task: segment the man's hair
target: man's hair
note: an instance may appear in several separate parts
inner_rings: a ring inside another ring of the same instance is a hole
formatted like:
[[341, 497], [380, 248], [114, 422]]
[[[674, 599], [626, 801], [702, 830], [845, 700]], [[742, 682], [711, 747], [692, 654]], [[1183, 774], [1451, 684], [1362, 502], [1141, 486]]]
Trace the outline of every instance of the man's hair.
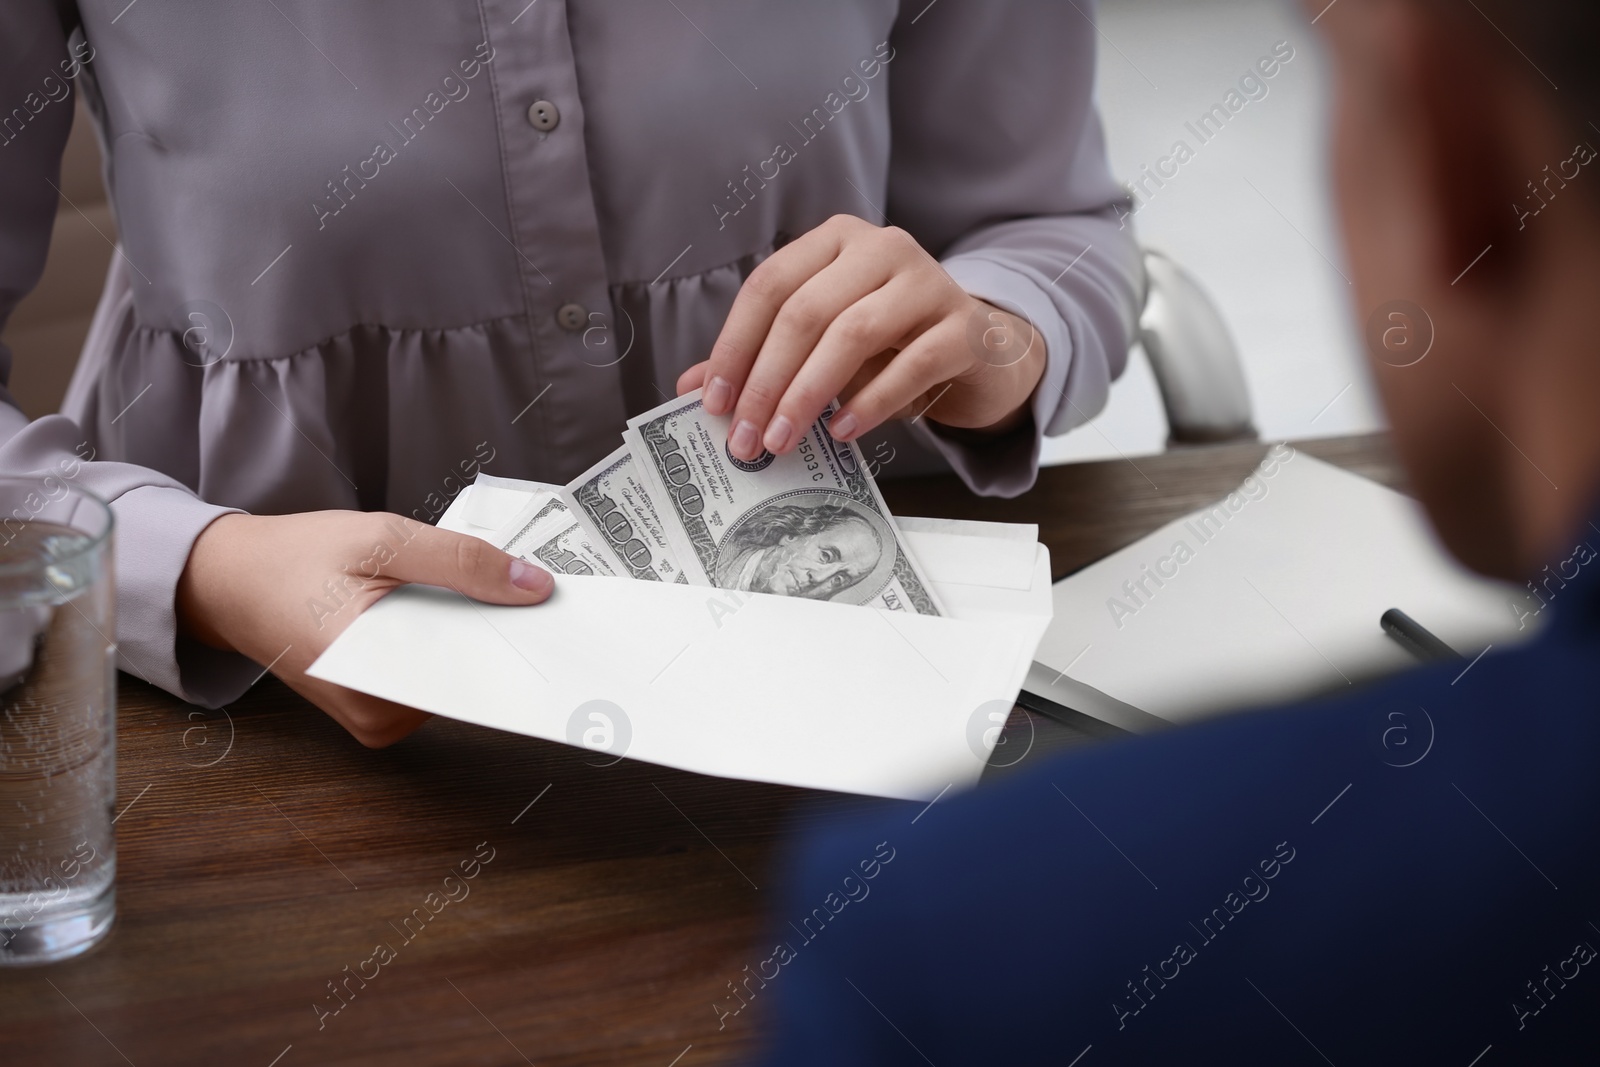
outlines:
[[1600, 63], [1596, 59], [1596, 49], [1600, 44], [1600, 0], [1430, 0], [1434, 5], [1452, 11], [1462, 19], [1476, 22], [1486, 34], [1506, 47], [1522, 54], [1510, 56], [1512, 62], [1527, 62], [1530, 76], [1552, 87], [1552, 101], [1579, 130], [1595, 133], [1589, 123], [1600, 111]]

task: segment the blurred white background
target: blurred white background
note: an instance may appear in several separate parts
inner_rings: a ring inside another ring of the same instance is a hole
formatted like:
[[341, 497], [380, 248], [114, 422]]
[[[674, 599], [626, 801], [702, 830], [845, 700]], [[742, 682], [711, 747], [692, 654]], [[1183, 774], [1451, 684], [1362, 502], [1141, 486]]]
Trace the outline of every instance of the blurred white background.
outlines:
[[[1114, 171], [1120, 180], [1131, 181], [1184, 139], [1197, 154], [1140, 209], [1134, 221], [1140, 243], [1166, 252], [1197, 277], [1216, 302], [1238, 345], [1263, 439], [1319, 437], [1378, 430], [1383, 421], [1363, 365], [1325, 171], [1327, 72], [1316, 31], [1290, 0], [1100, 0], [1098, 92]], [[1153, 378], [1142, 353], [1136, 350], [1105, 411], [1091, 424], [1045, 444], [1046, 463], [1163, 451], [1167, 428]], [[1216, 137], [1204, 145], [1185, 127], [1220, 102], [1245, 72], [1283, 40], [1294, 47], [1294, 57], [1269, 84], [1268, 96], [1247, 104]]]

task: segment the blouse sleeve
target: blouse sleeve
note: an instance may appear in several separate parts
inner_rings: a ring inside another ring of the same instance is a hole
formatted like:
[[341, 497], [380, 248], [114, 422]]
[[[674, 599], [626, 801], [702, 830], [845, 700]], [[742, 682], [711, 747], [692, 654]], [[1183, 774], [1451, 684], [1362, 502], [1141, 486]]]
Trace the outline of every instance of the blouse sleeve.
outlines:
[[[93, 460], [94, 449], [78, 425], [57, 414], [29, 422], [7, 391], [12, 353], [0, 342], [0, 476], [52, 475], [109, 501], [114, 512], [119, 666], [194, 703], [217, 706], [245, 690], [259, 670], [241, 657], [214, 652], [178, 638], [174, 602], [177, 583], [195, 538], [213, 519], [231, 510], [206, 504], [182, 484], [155, 471], [128, 464]], [[72, 98], [85, 65], [93, 63], [92, 49], [79, 38], [68, 48], [77, 18], [70, 5], [49, 0], [5, 0], [0, 5], [0, 119], [0, 330], [22, 298], [37, 284], [44, 265], [58, 202], [61, 160], [74, 114]]]
[[1041, 436], [1061, 434], [1085, 422], [1105, 405], [1110, 383], [1125, 367], [1143, 288], [1138, 251], [1127, 219], [1128, 195], [1111, 176], [1100, 122], [1093, 102], [1096, 34], [1093, 2], [1042, 3], [1037, 0], [907, 3], [891, 37], [890, 78], [892, 141], [887, 216], [935, 254], [964, 290], [1030, 320], [1047, 346], [1048, 366], [1032, 400], [1032, 425], [979, 445], [918, 423], [913, 429], [940, 452], [975, 492], [1012, 497], [1030, 488], [1037, 475]]

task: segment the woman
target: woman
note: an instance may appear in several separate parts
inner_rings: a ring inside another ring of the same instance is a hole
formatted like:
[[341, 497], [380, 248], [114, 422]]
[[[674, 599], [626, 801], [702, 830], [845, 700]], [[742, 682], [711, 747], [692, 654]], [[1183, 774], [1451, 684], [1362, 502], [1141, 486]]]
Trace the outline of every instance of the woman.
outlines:
[[234, 698], [266, 667], [373, 746], [405, 736], [423, 715], [307, 678], [303, 671], [353, 616], [396, 584], [425, 581], [495, 604], [535, 604], [550, 593], [550, 576], [479, 543], [424, 526], [477, 470], [563, 482], [612, 449], [625, 417], [702, 385], [709, 410], [734, 415], [729, 450], [743, 459], [785, 450], [834, 394], [851, 398], [830, 424], [838, 437], [858, 438], [901, 416], [915, 424], [862, 447], [891, 476], [946, 462], [978, 492], [1017, 493], [1032, 482], [1041, 434], [1063, 432], [1099, 408], [1129, 344], [1139, 269], [1091, 104], [1094, 32], [1082, 5], [854, 0], [798, 4], [667, 0], [582, 5], [554, 0], [413, 0], [385, 3], [9, 0], [0, 11], [0, 108], [0, 207], [0, 321], [38, 276], [57, 199], [53, 181], [72, 113], [54, 87], [75, 83], [98, 120], [122, 243], [62, 414], [28, 424], [13, 408], [0, 409], [0, 472], [35, 471], [92, 454], [77, 476], [117, 509], [121, 665], [190, 701], [213, 706]]

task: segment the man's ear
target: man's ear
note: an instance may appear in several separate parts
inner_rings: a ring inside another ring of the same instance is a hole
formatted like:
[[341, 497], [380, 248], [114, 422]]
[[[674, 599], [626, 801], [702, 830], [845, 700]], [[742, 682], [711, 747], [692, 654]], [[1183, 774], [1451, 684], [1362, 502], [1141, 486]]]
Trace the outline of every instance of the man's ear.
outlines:
[[1394, 74], [1405, 81], [1414, 112], [1406, 135], [1416, 139], [1418, 175], [1427, 216], [1417, 234], [1426, 244], [1423, 266], [1434, 274], [1430, 282], [1466, 290], [1479, 299], [1517, 275], [1518, 257], [1526, 252], [1526, 243], [1512, 240], [1519, 226], [1515, 205], [1526, 193], [1526, 182], [1537, 175], [1537, 165], [1526, 175], [1519, 169], [1534, 150], [1538, 134], [1528, 128], [1527, 86], [1520, 70], [1513, 72], [1485, 34], [1474, 32], [1463, 25], [1463, 16], [1428, 11], [1424, 5], [1409, 5], [1415, 25], [1404, 50], [1406, 59]]

